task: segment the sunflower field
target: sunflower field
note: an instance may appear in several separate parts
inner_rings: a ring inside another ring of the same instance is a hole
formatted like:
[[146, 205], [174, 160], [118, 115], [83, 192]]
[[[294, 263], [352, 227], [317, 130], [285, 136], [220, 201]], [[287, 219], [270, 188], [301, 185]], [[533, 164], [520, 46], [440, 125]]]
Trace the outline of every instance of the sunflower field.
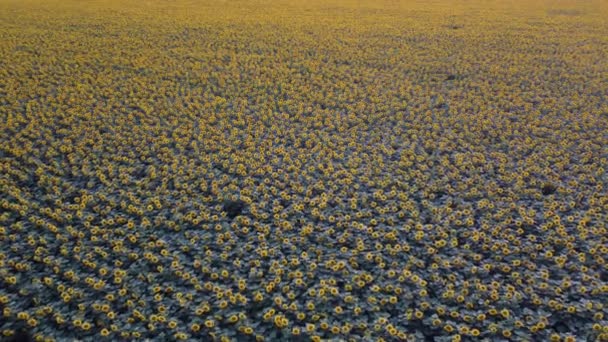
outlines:
[[0, 0], [0, 341], [144, 341], [608, 341], [608, 6], [604, 0], [436, 0], [432, 1], [396, 0]]

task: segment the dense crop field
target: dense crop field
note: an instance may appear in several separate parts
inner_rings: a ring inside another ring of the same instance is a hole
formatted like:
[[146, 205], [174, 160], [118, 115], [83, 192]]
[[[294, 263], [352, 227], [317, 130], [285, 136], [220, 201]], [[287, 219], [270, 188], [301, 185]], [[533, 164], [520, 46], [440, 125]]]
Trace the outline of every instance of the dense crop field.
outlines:
[[0, 0], [0, 338], [33, 336], [38, 340], [125, 340], [318, 341], [322, 340], [449, 341], [608, 341], [608, 6], [602, 1], [220, 1], [84, 1]]

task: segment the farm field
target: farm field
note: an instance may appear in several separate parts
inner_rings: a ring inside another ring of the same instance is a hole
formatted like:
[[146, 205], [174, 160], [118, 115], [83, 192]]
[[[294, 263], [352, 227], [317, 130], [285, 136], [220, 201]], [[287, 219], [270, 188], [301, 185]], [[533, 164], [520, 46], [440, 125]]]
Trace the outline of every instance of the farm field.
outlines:
[[133, 340], [258, 341], [608, 341], [608, 4], [604, 1], [370, 1], [268, 1], [0, 0], [0, 341], [128, 341]]

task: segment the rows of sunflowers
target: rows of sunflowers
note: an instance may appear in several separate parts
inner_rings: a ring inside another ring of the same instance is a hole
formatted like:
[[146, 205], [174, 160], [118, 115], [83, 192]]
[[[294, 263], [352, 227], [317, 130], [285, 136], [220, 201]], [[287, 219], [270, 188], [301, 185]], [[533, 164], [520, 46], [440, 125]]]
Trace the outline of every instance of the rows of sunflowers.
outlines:
[[121, 0], [0, 0], [0, 339], [15, 340], [29, 336], [37, 341], [93, 340], [344, 341], [608, 341], [608, 8], [599, 1], [409, 1]]

